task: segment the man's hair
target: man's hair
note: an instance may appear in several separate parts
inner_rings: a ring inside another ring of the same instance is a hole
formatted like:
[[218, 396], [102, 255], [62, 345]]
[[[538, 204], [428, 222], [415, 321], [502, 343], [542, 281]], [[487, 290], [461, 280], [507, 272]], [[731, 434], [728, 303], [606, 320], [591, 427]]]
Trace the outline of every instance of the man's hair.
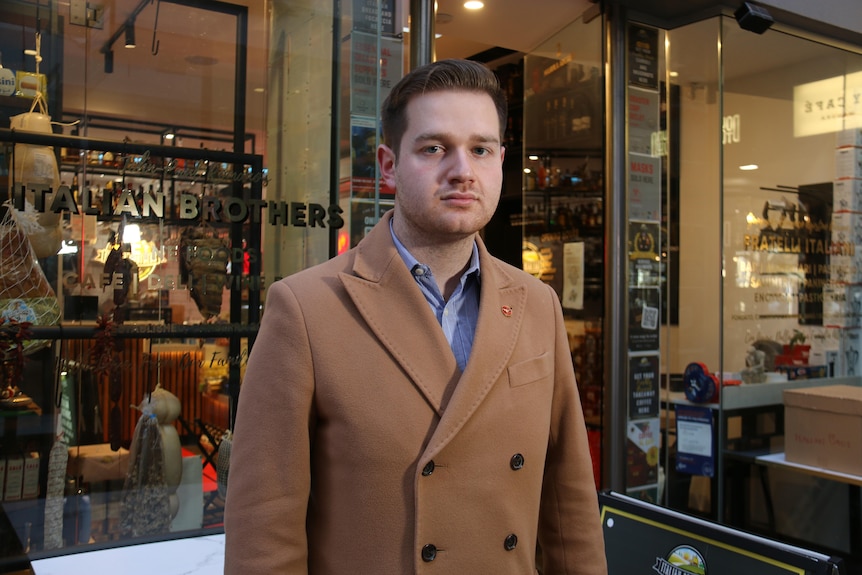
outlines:
[[501, 143], [507, 122], [507, 100], [495, 74], [483, 64], [474, 61], [459, 59], [446, 59], [418, 67], [407, 74], [396, 84], [382, 104], [381, 119], [384, 142], [394, 151], [397, 156], [402, 138], [407, 129], [406, 107], [415, 96], [438, 91], [463, 91], [484, 93], [490, 96], [496, 107], [499, 119]]

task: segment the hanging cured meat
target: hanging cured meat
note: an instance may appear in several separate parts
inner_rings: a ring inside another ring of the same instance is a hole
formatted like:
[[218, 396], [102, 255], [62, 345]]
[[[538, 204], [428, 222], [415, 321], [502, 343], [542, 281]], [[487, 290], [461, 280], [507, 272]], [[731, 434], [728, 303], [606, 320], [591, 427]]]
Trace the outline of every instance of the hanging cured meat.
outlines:
[[221, 311], [223, 291], [227, 283], [227, 269], [230, 253], [226, 241], [211, 234], [200, 228], [186, 228], [182, 233], [180, 239], [180, 266], [181, 280], [189, 286], [192, 298], [205, 319], [217, 317]]

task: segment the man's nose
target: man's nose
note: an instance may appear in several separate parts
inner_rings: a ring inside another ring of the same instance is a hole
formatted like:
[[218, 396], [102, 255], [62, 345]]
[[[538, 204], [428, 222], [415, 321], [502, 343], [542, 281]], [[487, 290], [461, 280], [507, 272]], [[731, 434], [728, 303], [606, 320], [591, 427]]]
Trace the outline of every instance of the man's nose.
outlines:
[[474, 179], [474, 171], [473, 160], [469, 150], [458, 148], [453, 151], [450, 156], [449, 177], [454, 180], [463, 181], [468, 181]]

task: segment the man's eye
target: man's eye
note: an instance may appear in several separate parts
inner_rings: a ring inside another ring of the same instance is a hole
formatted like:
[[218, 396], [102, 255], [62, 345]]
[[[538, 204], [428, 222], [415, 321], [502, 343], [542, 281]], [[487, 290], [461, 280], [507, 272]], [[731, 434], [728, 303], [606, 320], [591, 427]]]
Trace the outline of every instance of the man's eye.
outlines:
[[433, 145], [429, 146], [426, 146], [424, 150], [426, 153], [433, 154], [438, 153], [441, 149], [442, 148], [438, 145]]
[[478, 147], [474, 149], [474, 153], [479, 156], [482, 156], [490, 154], [490, 150], [486, 148], [482, 147]]

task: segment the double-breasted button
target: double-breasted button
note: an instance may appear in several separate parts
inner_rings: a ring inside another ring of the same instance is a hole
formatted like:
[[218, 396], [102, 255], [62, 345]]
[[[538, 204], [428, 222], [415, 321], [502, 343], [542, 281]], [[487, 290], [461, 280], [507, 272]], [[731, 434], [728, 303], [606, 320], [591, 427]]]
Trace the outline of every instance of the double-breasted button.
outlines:
[[518, 470], [523, 468], [525, 461], [523, 455], [519, 453], [515, 453], [517, 454], [513, 455], [510, 461], [510, 465], [513, 470]]
[[427, 544], [422, 547], [421, 553], [421, 557], [424, 562], [430, 562], [435, 560], [437, 553], [437, 549], [435, 545], [431, 544]]
[[507, 551], [511, 551], [515, 549], [517, 545], [518, 539], [515, 534], [509, 534], [504, 541], [504, 547]]
[[433, 460], [427, 463], [424, 467], [422, 471], [422, 475], [425, 476], [429, 476], [433, 473], [435, 468], [435, 464]]

